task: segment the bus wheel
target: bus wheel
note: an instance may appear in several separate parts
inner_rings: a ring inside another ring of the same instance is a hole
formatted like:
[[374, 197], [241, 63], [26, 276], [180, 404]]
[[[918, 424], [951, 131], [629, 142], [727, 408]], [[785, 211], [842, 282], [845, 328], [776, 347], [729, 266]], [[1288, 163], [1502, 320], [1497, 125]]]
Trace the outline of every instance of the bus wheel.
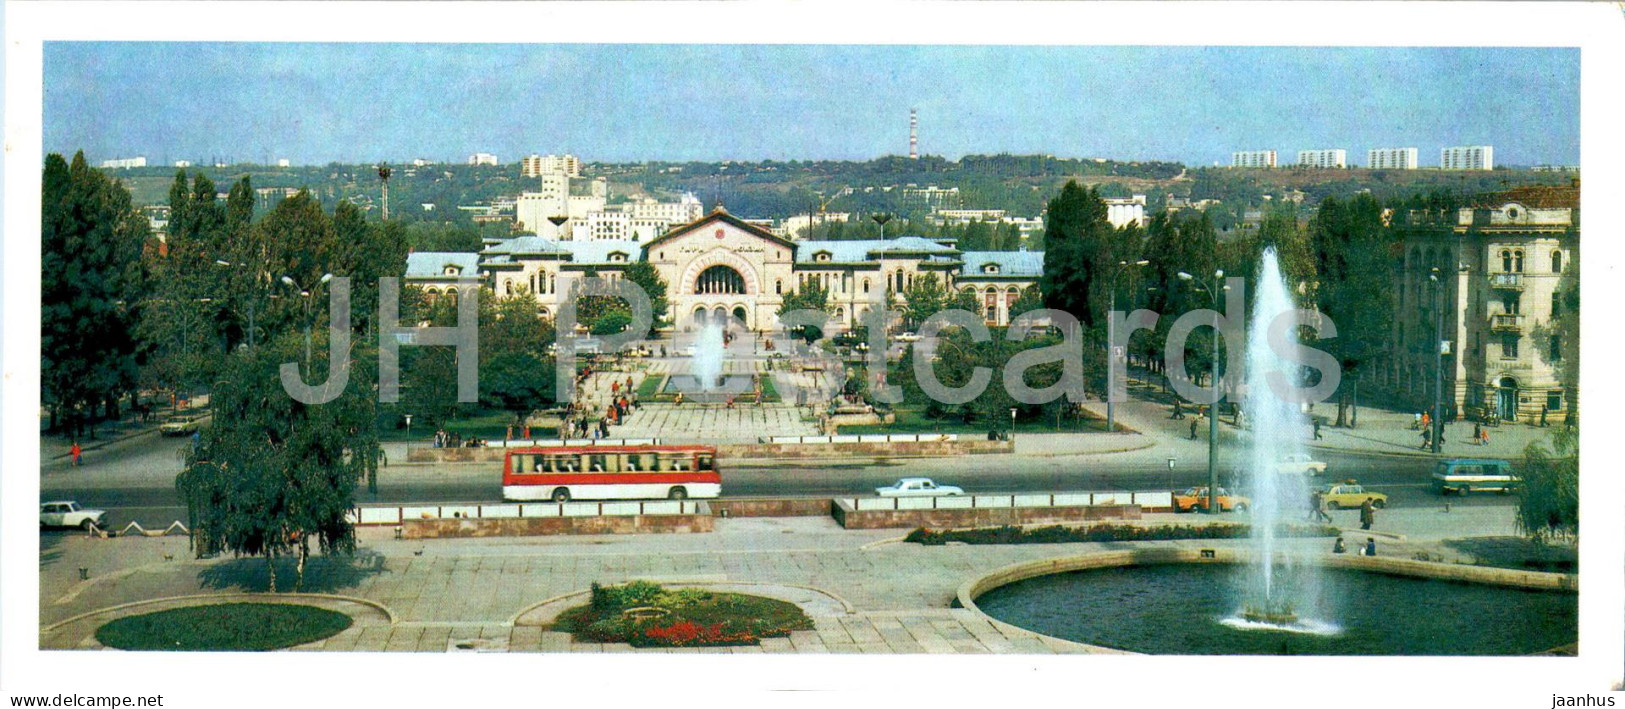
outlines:
[[688, 495], [686, 488], [680, 486], [671, 488], [668, 494], [668, 499], [675, 500], [683, 500], [687, 499]]
[[571, 496], [567, 488], [561, 488], [554, 489], [551, 499], [557, 503], [565, 503], [571, 501]]
[[1465, 497], [1469, 495], [1471, 491], [1470, 486], [1466, 485], [1462, 485], [1458, 490], [1458, 495]]

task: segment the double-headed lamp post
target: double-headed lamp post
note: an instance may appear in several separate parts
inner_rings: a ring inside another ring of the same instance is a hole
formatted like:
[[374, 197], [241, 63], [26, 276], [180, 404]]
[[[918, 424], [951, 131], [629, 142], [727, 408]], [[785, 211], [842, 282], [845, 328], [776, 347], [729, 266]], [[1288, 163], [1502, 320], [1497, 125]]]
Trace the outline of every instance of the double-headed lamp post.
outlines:
[[1444, 422], [1442, 415], [1442, 381], [1444, 340], [1442, 335], [1443, 317], [1443, 282], [1440, 278], [1440, 270], [1435, 266], [1431, 271], [1429, 277], [1435, 291], [1434, 306], [1436, 313], [1436, 329], [1434, 345], [1435, 355], [1434, 409], [1431, 436], [1431, 452], [1438, 454], [1441, 450], [1441, 438]]
[[[1220, 511], [1217, 497], [1218, 481], [1216, 460], [1217, 452], [1217, 428], [1218, 406], [1223, 397], [1218, 380], [1218, 345], [1220, 337], [1220, 325], [1217, 314], [1220, 306], [1219, 295], [1226, 287], [1216, 291], [1211, 284], [1198, 279], [1186, 272], [1180, 271], [1177, 275], [1180, 280], [1191, 282], [1208, 293], [1213, 303], [1216, 316], [1213, 328], [1212, 342], [1211, 373], [1212, 385], [1216, 396], [1209, 408], [1209, 449], [1208, 466], [1209, 480], [1207, 513], [1216, 515]], [[1220, 269], [1214, 273], [1215, 283], [1224, 278], [1224, 271]]]
[[1114, 417], [1114, 406], [1112, 368], [1111, 364], [1115, 358], [1113, 348], [1115, 341], [1115, 299], [1117, 278], [1127, 271], [1129, 267], [1141, 267], [1149, 264], [1149, 260], [1139, 260], [1134, 262], [1120, 261], [1113, 273], [1110, 280], [1109, 303], [1107, 315], [1108, 332], [1106, 346], [1107, 361], [1105, 387], [1107, 406], [1107, 433], [1115, 432]]
[[[305, 370], [306, 376], [310, 374], [312, 353], [311, 297], [313, 288], [309, 289], [301, 287], [291, 276], [283, 275], [280, 280], [284, 283], [293, 287], [304, 297], [305, 323], [304, 343], [305, 347]], [[320, 279], [317, 285], [327, 284], [334, 276], [330, 273], [325, 273]]]

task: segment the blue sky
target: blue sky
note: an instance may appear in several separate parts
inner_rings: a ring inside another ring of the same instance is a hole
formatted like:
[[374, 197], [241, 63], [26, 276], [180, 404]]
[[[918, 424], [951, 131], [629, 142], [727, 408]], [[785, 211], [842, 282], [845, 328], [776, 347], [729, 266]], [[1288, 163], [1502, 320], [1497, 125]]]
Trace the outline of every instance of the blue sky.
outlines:
[[1492, 144], [1499, 164], [1579, 164], [1579, 51], [1574, 49], [903, 46], [825, 45], [562, 45], [51, 42], [45, 46], [45, 150], [58, 153], [83, 149], [92, 160], [145, 154], [153, 162], [220, 156], [248, 162], [288, 157], [297, 164], [413, 159], [464, 160], [471, 152], [491, 152], [510, 163], [525, 154], [569, 152], [588, 160], [863, 159], [907, 152], [908, 110], [919, 108], [921, 151], [949, 157], [1006, 152], [1211, 163], [1244, 149], [1275, 149], [1289, 162], [1299, 149], [1345, 148], [1356, 165], [1372, 147], [1417, 147], [1422, 165], [1436, 165], [1443, 146]]

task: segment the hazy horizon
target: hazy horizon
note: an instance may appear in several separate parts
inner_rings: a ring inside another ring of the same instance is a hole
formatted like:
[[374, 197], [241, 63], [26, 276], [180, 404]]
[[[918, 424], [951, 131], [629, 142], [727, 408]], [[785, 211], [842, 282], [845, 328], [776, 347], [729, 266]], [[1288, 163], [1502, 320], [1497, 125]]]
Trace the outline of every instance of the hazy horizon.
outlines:
[[432, 161], [462, 163], [474, 152], [494, 153], [505, 164], [528, 154], [571, 153], [588, 162], [862, 160], [908, 153], [909, 108], [919, 111], [920, 153], [955, 160], [969, 154], [1049, 154], [1061, 157], [1227, 164], [1233, 151], [1274, 149], [1282, 166], [1294, 162], [1298, 150], [1343, 148], [1351, 166], [1364, 166], [1370, 148], [1416, 147], [1420, 166], [1436, 166], [1443, 146], [1493, 144], [1497, 165], [1579, 164], [1579, 51], [1572, 48], [1346, 48], [777, 45], [557, 45], [47, 42], [44, 74], [45, 150], [69, 154], [82, 148], [92, 161], [144, 155], [152, 165], [217, 159], [270, 164], [285, 158], [296, 164]]

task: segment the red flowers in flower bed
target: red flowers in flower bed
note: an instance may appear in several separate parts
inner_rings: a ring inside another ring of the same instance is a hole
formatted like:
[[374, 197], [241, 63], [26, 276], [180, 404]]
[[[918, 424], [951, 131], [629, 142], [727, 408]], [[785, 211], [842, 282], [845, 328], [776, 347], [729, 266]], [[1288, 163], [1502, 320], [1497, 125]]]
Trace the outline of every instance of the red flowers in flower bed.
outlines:
[[730, 633], [725, 631], [723, 622], [706, 626], [684, 620], [665, 626], [648, 627], [644, 631], [644, 637], [655, 644], [674, 647], [755, 644], [759, 637], [748, 631]]

